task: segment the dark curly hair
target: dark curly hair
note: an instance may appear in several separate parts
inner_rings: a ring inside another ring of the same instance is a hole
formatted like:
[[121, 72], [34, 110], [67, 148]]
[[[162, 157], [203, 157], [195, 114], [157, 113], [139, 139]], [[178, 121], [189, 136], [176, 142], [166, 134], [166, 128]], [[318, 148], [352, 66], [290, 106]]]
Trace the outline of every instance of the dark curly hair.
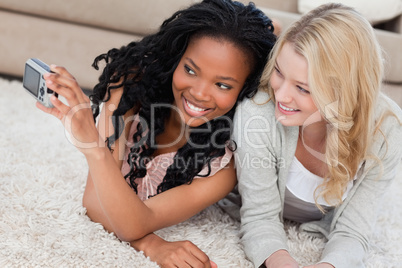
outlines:
[[[159, 193], [179, 185], [192, 183], [193, 177], [197, 176], [206, 164], [209, 168], [208, 177], [212, 159], [224, 155], [225, 147], [230, 140], [232, 121], [237, 104], [246, 97], [251, 97], [256, 93], [261, 73], [276, 39], [273, 30], [272, 21], [252, 3], [245, 5], [239, 2], [227, 0], [205, 0], [179, 11], [163, 22], [158, 32], [148, 36], [137, 42], [132, 42], [119, 49], [112, 49], [106, 53], [99, 56], [94, 60], [93, 66], [98, 70], [98, 63], [104, 59], [106, 65], [91, 96], [94, 107], [94, 118], [98, 116], [100, 103], [108, 100], [113, 89], [123, 87], [123, 93], [119, 104], [113, 115], [115, 131], [106, 141], [109, 147], [120, 136], [122, 125], [121, 116], [134, 107], [140, 107], [139, 116], [146, 124], [139, 123], [132, 140], [136, 143], [130, 150], [128, 161], [132, 170], [124, 177], [129, 178], [131, 186], [137, 192], [136, 178], [140, 178], [146, 175], [146, 164], [156, 149], [150, 145], [155, 143], [155, 138], [164, 131], [166, 119], [170, 116], [170, 109], [163, 107], [151, 110], [151, 104], [172, 104], [174, 100], [172, 89], [172, 76], [190, 40], [205, 36], [230, 42], [245, 53], [249, 59], [252, 69], [247, 79], [234, 107], [224, 116], [212, 120], [196, 128], [209, 130], [193, 132], [189, 136], [190, 141], [178, 150], [174, 158], [174, 163], [168, 168], [165, 176], [157, 191]], [[144, 135], [151, 123], [154, 127], [152, 135]], [[214, 137], [213, 143], [210, 136]]]

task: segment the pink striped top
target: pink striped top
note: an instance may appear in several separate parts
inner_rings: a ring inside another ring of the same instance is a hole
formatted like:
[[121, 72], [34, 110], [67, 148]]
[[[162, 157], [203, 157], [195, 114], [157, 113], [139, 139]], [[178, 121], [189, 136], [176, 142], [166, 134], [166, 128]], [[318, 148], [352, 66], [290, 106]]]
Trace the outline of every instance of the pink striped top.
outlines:
[[[176, 152], [171, 152], [169, 153], [161, 154], [151, 159], [146, 165], [147, 169], [146, 175], [142, 178], [138, 178], [136, 179], [138, 194], [141, 200], [146, 200], [150, 196], [154, 196], [157, 192], [157, 188], [162, 181], [166, 173], [168, 167], [173, 163]], [[130, 167], [127, 161], [131, 146], [133, 146], [133, 136], [137, 129], [138, 121], [139, 123], [138, 115], [136, 115], [131, 127], [129, 135], [128, 140], [125, 147], [125, 156], [121, 170], [122, 174], [125, 175], [130, 171]], [[211, 161], [211, 171], [209, 176], [212, 176], [225, 167], [230, 161], [234, 153], [227, 147], [225, 149], [225, 153], [223, 156], [216, 158]], [[201, 170], [200, 175], [208, 173], [208, 167], [206, 166]], [[126, 182], [130, 183], [128, 177]], [[199, 179], [199, 176], [194, 177]]]

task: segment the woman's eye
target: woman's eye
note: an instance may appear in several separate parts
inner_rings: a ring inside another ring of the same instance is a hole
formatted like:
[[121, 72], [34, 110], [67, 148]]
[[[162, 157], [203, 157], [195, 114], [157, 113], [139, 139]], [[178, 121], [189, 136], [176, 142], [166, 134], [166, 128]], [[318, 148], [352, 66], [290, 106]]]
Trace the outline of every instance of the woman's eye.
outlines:
[[274, 67], [275, 70], [277, 74], [282, 75], [280, 71], [277, 67]]
[[192, 69], [187, 65], [184, 66], [185, 70], [188, 74], [195, 75], [195, 73], [193, 69]]
[[222, 89], [229, 90], [233, 87], [226, 84], [221, 83], [217, 83], [217, 86]]
[[299, 86], [296, 87], [302, 92], [308, 94], [310, 94], [310, 91], [306, 90], [303, 88]]

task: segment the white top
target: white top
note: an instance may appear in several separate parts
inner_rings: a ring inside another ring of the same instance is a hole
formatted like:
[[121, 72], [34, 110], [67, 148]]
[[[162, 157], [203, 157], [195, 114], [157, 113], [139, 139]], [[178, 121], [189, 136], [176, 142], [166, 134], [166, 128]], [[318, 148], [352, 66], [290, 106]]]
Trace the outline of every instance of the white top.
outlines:
[[[324, 179], [312, 173], [302, 165], [296, 157], [294, 157], [289, 170], [288, 177], [286, 185], [283, 216], [287, 219], [302, 223], [321, 219], [323, 215], [316, 205], [314, 197], [320, 193], [319, 189], [315, 192], [318, 186], [324, 182]], [[333, 207], [329, 204], [320, 196], [317, 199], [317, 203], [323, 207], [327, 211]], [[353, 181], [349, 181], [346, 191], [343, 195], [342, 200], [346, 198], [353, 185]]]

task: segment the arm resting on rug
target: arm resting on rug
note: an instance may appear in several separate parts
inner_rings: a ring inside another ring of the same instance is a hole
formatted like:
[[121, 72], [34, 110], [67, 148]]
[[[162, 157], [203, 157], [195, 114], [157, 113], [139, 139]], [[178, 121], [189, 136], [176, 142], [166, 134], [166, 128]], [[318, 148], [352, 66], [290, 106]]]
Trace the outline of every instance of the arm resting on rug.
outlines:
[[[108, 219], [113, 230], [120, 239], [127, 241], [137, 240], [145, 235], [165, 227], [173, 225], [183, 221], [216, 202], [225, 196], [234, 186], [236, 182], [230, 182], [230, 178], [234, 178], [233, 162], [229, 163], [229, 168], [221, 170], [212, 177], [200, 178], [194, 181], [189, 185], [182, 185], [171, 189], [142, 202], [126, 182], [107, 148], [99, 148], [100, 152], [87, 157], [90, 173], [90, 177], [86, 187], [91, 187], [91, 181], [96, 195], [100, 202], [102, 210]], [[90, 217], [95, 216], [90, 213]]]

